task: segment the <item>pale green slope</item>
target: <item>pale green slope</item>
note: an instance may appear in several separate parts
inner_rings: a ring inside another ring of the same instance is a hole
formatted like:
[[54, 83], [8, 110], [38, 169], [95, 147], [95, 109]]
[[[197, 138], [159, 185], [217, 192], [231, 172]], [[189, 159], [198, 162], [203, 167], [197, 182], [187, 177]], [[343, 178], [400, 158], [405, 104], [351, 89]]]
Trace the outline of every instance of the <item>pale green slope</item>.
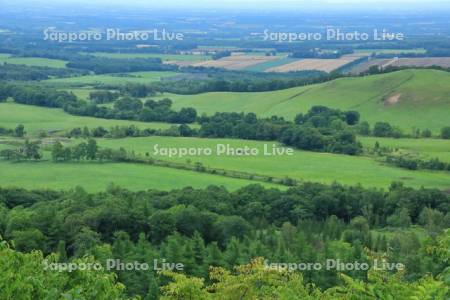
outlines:
[[[450, 126], [450, 73], [432, 70], [405, 70], [397, 72], [372, 76], [353, 78], [344, 78], [321, 84], [307, 86], [278, 91], [258, 93], [209, 93], [185, 96], [177, 95], [168, 95], [174, 102], [174, 107], [178, 109], [189, 106], [196, 108], [201, 113], [211, 114], [218, 111], [237, 112], [254, 112], [261, 116], [277, 115], [292, 119], [300, 112], [304, 112], [315, 105], [323, 105], [344, 110], [356, 110], [360, 112], [363, 119], [372, 124], [378, 121], [386, 121], [400, 127], [409, 133], [413, 128], [430, 129], [437, 133], [443, 126]], [[390, 98], [394, 103], [388, 104], [386, 100]], [[397, 97], [397, 101], [392, 100]]]

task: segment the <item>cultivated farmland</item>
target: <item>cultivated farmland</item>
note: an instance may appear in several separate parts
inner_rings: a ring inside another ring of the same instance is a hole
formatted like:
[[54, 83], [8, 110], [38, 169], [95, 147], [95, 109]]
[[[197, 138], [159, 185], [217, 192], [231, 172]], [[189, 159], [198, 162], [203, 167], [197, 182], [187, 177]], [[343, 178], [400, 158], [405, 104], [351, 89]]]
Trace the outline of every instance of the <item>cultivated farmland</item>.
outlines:
[[362, 57], [362, 55], [353, 54], [355, 55], [345, 55], [338, 59], [303, 59], [296, 61], [283, 65], [267, 69], [266, 72], [282, 72], [301, 71], [314, 70], [327, 72], [331, 72], [344, 66]]
[[267, 62], [279, 60], [282, 57], [273, 56], [251, 55], [231, 55], [233, 56], [226, 57], [216, 60], [210, 60], [202, 62], [190, 63], [184, 62], [178, 63], [180, 62], [172, 62], [182, 66], [190, 65], [198, 67], [208, 67], [223, 68], [231, 70], [240, 70], [260, 64], [267, 63]]

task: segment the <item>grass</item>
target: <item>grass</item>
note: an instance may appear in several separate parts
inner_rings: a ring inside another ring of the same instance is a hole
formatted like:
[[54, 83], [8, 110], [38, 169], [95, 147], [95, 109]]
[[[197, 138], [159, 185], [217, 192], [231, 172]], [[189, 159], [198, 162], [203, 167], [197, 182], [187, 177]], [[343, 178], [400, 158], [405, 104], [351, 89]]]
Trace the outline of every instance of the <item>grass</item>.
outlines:
[[202, 61], [211, 59], [211, 55], [193, 55], [173, 54], [169, 54], [147, 53], [113, 53], [97, 52], [91, 54], [101, 57], [126, 59], [133, 58], [161, 58], [162, 61]]
[[73, 93], [80, 99], [86, 100], [90, 100], [90, 98], [89, 96], [91, 92], [97, 91], [99, 91], [94, 89], [88, 88], [74, 88], [70, 89], [63, 89], [65, 90]]
[[438, 139], [396, 139], [390, 138], [368, 137], [359, 137], [359, 140], [362, 142], [363, 146], [373, 148], [376, 142], [378, 141], [381, 147], [387, 147], [400, 150], [400, 151], [410, 153], [424, 159], [438, 158], [442, 161], [449, 162], [450, 164], [450, 140]]
[[[15, 186], [30, 189], [56, 189], [66, 190], [80, 185], [87, 190], [93, 192], [104, 191], [110, 183], [132, 190], [143, 190], [152, 189], [165, 190], [178, 189], [190, 186], [196, 188], [202, 188], [212, 185], [224, 186], [231, 191], [255, 182], [187, 171], [146, 165], [118, 163], [63, 163], [41, 162], [16, 162], [0, 161], [0, 186], [5, 187]], [[265, 185], [273, 187], [276, 185]]]
[[[148, 137], [146, 138], [102, 139], [98, 141], [100, 146], [114, 148], [123, 147], [128, 150], [133, 150], [138, 154], [144, 155], [148, 152], [153, 157], [180, 162], [186, 162], [189, 158], [192, 164], [198, 161], [209, 167], [231, 170], [237, 170], [252, 173], [283, 178], [286, 176], [301, 180], [325, 183], [330, 183], [337, 181], [343, 184], [353, 185], [359, 183], [365, 186], [386, 188], [394, 181], [402, 181], [406, 186], [418, 187], [423, 186], [432, 188], [450, 189], [450, 172], [412, 171], [379, 164], [379, 163], [367, 157], [355, 157], [335, 154], [300, 151], [295, 151], [294, 156], [262, 156], [264, 144], [273, 145], [269, 142], [248, 141], [223, 139], [176, 138], [168, 137]], [[219, 156], [215, 155], [207, 156], [191, 156], [182, 158], [153, 155], [153, 145], [158, 144], [162, 147], [172, 147], [176, 148], [189, 147], [209, 147], [215, 149], [217, 143], [229, 144], [236, 148], [246, 146], [260, 148], [260, 155], [247, 157], [243, 156]]]
[[74, 77], [53, 79], [45, 80], [45, 83], [55, 84], [76, 85], [85, 85], [108, 84], [114, 84], [137, 83], [147, 83], [161, 80], [161, 78], [166, 77], [177, 75], [177, 73], [173, 72], [158, 72], [133, 72], [122, 74], [98, 75], [90, 75]]
[[7, 103], [0, 103], [0, 127], [9, 128], [14, 128], [19, 124], [23, 124], [28, 133], [34, 134], [42, 130], [49, 131], [55, 131], [71, 129], [77, 127], [82, 127], [86, 126], [90, 128], [102, 126], [106, 128], [114, 126], [126, 126], [134, 124], [140, 128], [169, 128], [172, 124], [162, 123], [150, 123], [133, 121], [119, 120], [111, 120], [88, 117], [74, 116], [66, 113], [60, 109], [46, 108], [27, 105], [23, 105], [9, 102]]
[[11, 64], [15, 64], [33, 66], [44, 67], [61, 68], [65, 68], [67, 62], [62, 60], [50, 59], [45, 58], [29, 57], [13, 57], [9, 54], [0, 54], [0, 64], [6, 63]]
[[[253, 112], [266, 117], [274, 115], [282, 116], [292, 120], [297, 113], [305, 112], [315, 105], [323, 105], [344, 110], [356, 110], [360, 112], [361, 119], [373, 124], [379, 121], [385, 121], [397, 126], [410, 134], [414, 128], [424, 129], [428, 128], [437, 134], [442, 127], [450, 125], [449, 113], [450, 109], [450, 73], [436, 70], [404, 70], [391, 73], [371, 76], [352, 78], [343, 78], [325, 83], [277, 91], [254, 93], [239, 93], [223, 92], [207, 93], [196, 95], [164, 95], [163, 97], [169, 96], [174, 102], [174, 108], [193, 107], [200, 113], [212, 114], [218, 111], [225, 112]], [[400, 94], [398, 102], [391, 105], [384, 104], [389, 97]]]

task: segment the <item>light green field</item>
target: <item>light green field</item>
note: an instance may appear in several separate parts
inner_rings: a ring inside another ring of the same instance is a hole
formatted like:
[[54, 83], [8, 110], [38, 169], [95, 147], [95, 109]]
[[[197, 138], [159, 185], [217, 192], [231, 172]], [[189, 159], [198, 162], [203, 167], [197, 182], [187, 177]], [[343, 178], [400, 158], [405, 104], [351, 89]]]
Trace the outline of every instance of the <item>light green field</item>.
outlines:
[[129, 59], [127, 58], [161, 58], [162, 61], [199, 61], [210, 60], [212, 56], [206, 55], [193, 55], [173, 54], [169, 54], [147, 53], [113, 53], [97, 52], [91, 54], [101, 57]]
[[416, 155], [424, 159], [438, 158], [442, 161], [446, 162], [450, 162], [450, 140], [438, 139], [396, 139], [390, 138], [368, 137], [359, 137], [359, 140], [362, 142], [363, 146], [373, 148], [376, 142], [378, 141], [381, 147], [387, 147], [395, 149]]
[[[104, 191], [109, 184], [113, 183], [131, 190], [145, 190], [149, 189], [168, 190], [181, 188], [189, 186], [196, 188], [202, 188], [212, 185], [223, 186], [231, 190], [235, 190], [241, 187], [256, 182], [244, 180], [175, 169], [138, 164], [112, 163], [63, 163], [41, 162], [16, 162], [0, 161], [0, 186], [5, 187], [13, 186], [31, 189], [57, 189], [66, 190], [80, 185], [87, 190], [93, 192]], [[275, 187], [275, 185], [263, 184], [269, 187]]]
[[45, 58], [29, 57], [13, 57], [12, 58], [10, 54], [0, 54], [0, 64], [6, 63], [11, 64], [15, 64], [33, 66], [44, 67], [61, 68], [65, 68], [67, 62], [62, 60], [50, 59]]
[[86, 126], [90, 128], [102, 126], [106, 128], [114, 126], [136, 125], [140, 128], [169, 128], [172, 124], [164, 123], [151, 123], [120, 120], [111, 120], [88, 117], [74, 116], [66, 113], [60, 109], [47, 108], [13, 103], [0, 103], [0, 127], [9, 128], [14, 128], [19, 124], [23, 124], [27, 132], [32, 134], [42, 130], [49, 131], [55, 131], [71, 129], [77, 127], [82, 127]]
[[75, 94], [79, 99], [88, 100], [90, 99], [89, 96], [91, 92], [96, 91], [95, 89], [89, 88], [75, 88], [71, 89], [63, 89], [69, 92], [71, 92]]
[[[209, 167], [231, 170], [235, 170], [282, 178], [286, 176], [301, 180], [328, 183], [336, 181], [344, 184], [353, 185], [358, 183], [370, 187], [388, 187], [392, 181], [403, 181], [407, 186], [418, 187], [423, 186], [444, 189], [450, 189], [450, 172], [412, 171], [379, 164], [379, 163], [367, 157], [355, 157], [335, 154], [300, 151], [295, 151], [294, 156], [263, 156], [263, 150], [264, 144], [273, 145], [269, 142], [248, 141], [225, 139], [173, 138], [169, 137], [146, 137], [148, 138], [104, 139], [98, 141], [100, 146], [115, 148], [123, 147], [128, 150], [133, 150], [138, 154], [144, 155], [148, 152], [151, 157], [157, 157], [164, 160], [171, 160], [184, 163], [189, 158], [191, 163], [200, 162]], [[249, 146], [258, 148], [261, 153], [257, 156], [220, 156], [214, 155], [188, 156], [183, 158], [154, 155], [154, 145], [159, 143], [160, 147], [189, 148], [207, 147], [215, 149], [217, 144], [229, 144], [235, 147]]]
[[161, 78], [166, 77], [177, 75], [177, 73], [173, 72], [131, 72], [122, 75], [118, 74], [104, 75], [90, 75], [74, 77], [53, 79], [45, 80], [44, 83], [56, 84], [79, 85], [111, 84], [139, 83], [147, 83], [161, 80]]
[[246, 68], [243, 70], [250, 71], [259, 72], [263, 72], [268, 69], [271, 68], [291, 63], [299, 60], [299, 59], [284, 57], [280, 56], [280, 59], [269, 61], [262, 63], [257, 64]]
[[[325, 83], [277, 91], [254, 93], [235, 93], [225, 92], [207, 93], [196, 95], [168, 95], [174, 102], [174, 109], [190, 106], [196, 108], [199, 113], [213, 114], [218, 111], [225, 112], [253, 112], [261, 116], [268, 116], [277, 115], [292, 119], [300, 112], [305, 112], [315, 105], [323, 105], [344, 110], [356, 110], [360, 112], [361, 119], [373, 124], [378, 121], [386, 121], [401, 128], [407, 133], [411, 133], [414, 128], [429, 129], [437, 134], [443, 126], [450, 126], [450, 73], [433, 70], [406, 70], [397, 72], [372, 76], [352, 78], [344, 78]], [[385, 100], [394, 98], [399, 97], [390, 104]]]

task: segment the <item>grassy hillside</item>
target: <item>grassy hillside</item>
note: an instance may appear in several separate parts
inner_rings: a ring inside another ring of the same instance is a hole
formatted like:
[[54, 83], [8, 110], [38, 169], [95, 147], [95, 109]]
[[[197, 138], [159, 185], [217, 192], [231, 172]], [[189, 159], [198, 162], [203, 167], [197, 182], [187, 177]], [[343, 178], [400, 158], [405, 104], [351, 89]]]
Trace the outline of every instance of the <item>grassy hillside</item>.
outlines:
[[49, 130], [53, 131], [71, 129], [77, 127], [82, 127], [87, 126], [91, 128], [94, 127], [102, 126], [106, 128], [117, 125], [122, 126], [133, 124], [141, 128], [169, 128], [172, 124], [164, 123], [153, 123], [137, 122], [121, 120], [110, 120], [88, 117], [83, 117], [70, 115], [59, 109], [46, 108], [34, 106], [24, 105], [13, 103], [0, 103], [0, 127], [9, 128], [14, 128], [19, 124], [23, 124], [28, 133], [35, 133], [42, 130]]
[[345, 184], [355, 184], [360, 183], [365, 186], [387, 188], [392, 181], [402, 181], [406, 185], [416, 187], [424, 186], [445, 189], [450, 189], [450, 172], [412, 171], [383, 165], [367, 157], [355, 157], [335, 154], [300, 151], [295, 151], [294, 156], [262, 156], [264, 144], [273, 145], [269, 142], [246, 141], [225, 139], [175, 138], [167, 137], [149, 137], [147, 138], [133, 138], [109, 140], [99, 140], [99, 146], [114, 148], [123, 147], [143, 155], [148, 152], [152, 157], [154, 144], [158, 144], [162, 147], [188, 148], [209, 147], [215, 149], [217, 144], [229, 144], [236, 148], [246, 146], [260, 148], [260, 155], [247, 157], [243, 156], [219, 156], [215, 155], [207, 156], [193, 156], [181, 158], [176, 157], [170, 158], [163, 156], [158, 157], [162, 159], [185, 162], [190, 159], [191, 163], [200, 162], [209, 167], [233, 170], [237, 170], [282, 178], [286, 176], [301, 180], [328, 183], [335, 181]]
[[360, 112], [363, 120], [373, 124], [378, 121], [386, 121], [398, 126], [409, 133], [415, 128], [423, 129], [428, 128], [436, 133], [444, 126], [450, 125], [450, 84], [450, 73], [433, 70], [405, 70], [397, 72], [372, 76], [353, 78], [344, 78], [321, 84], [278, 91], [258, 93], [209, 93], [185, 96], [177, 95], [169, 95], [174, 101], [175, 108], [190, 106], [194, 107], [200, 112], [211, 114], [217, 111], [237, 111], [254, 112], [262, 116], [278, 115], [291, 119], [298, 113], [307, 111], [311, 106], [321, 105], [348, 110], [356, 110]]
[[224, 186], [231, 191], [256, 182], [244, 180], [180, 170], [146, 165], [117, 163], [64, 163], [40, 162], [14, 162], [0, 161], [0, 187], [15, 186], [30, 189], [61, 189], [66, 190], [80, 185], [87, 190], [93, 192], [104, 191], [107, 186], [112, 183], [131, 190], [145, 190], [149, 189], [168, 190], [186, 187], [202, 188], [212, 185]]

